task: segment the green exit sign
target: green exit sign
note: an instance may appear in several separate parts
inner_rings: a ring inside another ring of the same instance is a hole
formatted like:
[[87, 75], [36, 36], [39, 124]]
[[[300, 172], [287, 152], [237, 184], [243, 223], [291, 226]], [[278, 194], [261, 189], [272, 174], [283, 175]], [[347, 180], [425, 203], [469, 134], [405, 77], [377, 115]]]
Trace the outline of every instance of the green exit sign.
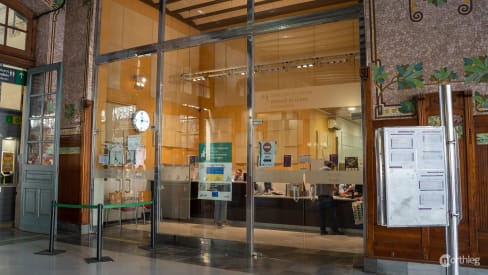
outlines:
[[6, 82], [21, 85], [26, 85], [27, 77], [27, 72], [22, 70], [18, 70], [1, 66], [0, 67], [0, 82]]
[[6, 118], [6, 122], [9, 124], [20, 125], [22, 121], [22, 120], [21, 116], [7, 115]]

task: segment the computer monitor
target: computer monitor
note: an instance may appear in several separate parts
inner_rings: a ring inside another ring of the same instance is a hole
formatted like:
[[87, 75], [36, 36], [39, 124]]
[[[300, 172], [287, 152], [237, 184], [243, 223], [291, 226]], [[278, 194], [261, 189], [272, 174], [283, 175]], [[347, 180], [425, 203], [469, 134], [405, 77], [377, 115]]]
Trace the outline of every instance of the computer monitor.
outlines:
[[272, 189], [272, 183], [270, 182], [264, 182], [264, 191], [266, 192], [270, 192]]
[[363, 185], [355, 184], [354, 192], [357, 192], [359, 196], [362, 195], [363, 189]]

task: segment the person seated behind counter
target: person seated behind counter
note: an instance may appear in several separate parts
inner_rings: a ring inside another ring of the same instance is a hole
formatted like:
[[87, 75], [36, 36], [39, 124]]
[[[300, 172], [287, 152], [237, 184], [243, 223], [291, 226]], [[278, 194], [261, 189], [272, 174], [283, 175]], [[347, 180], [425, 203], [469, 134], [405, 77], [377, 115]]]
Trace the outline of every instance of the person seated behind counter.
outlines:
[[[317, 193], [319, 201], [320, 225], [320, 234], [323, 235], [328, 234], [326, 227], [326, 218], [329, 213], [330, 217], [331, 225], [333, 231], [332, 234], [340, 235], [345, 234], [341, 231], [339, 231], [337, 223], [336, 205], [333, 199], [334, 194], [337, 192], [337, 184], [317, 184]], [[324, 161], [324, 167], [320, 168], [322, 170], [328, 171], [336, 169], [334, 163], [329, 161]]]
[[233, 180], [234, 181], [241, 181], [245, 180], [243, 178], [243, 173], [242, 169], [238, 168], [237, 168], [234, 173]]

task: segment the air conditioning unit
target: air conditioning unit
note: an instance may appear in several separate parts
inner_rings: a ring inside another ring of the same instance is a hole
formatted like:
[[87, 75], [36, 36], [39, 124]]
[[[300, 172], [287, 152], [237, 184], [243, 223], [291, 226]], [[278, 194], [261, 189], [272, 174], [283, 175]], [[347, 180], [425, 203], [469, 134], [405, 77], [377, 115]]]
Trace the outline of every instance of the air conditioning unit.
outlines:
[[328, 119], [328, 129], [333, 130], [340, 130], [340, 128], [338, 124], [336, 119], [330, 118], [332, 119]]

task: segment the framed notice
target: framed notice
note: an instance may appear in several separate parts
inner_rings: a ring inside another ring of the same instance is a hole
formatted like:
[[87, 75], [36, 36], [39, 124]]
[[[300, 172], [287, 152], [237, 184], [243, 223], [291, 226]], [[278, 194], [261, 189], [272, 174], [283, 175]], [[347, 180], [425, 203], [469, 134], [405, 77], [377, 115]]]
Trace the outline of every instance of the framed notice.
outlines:
[[14, 153], [12, 152], [2, 152], [1, 167], [1, 172], [4, 173], [12, 173], [14, 169]]
[[199, 184], [198, 199], [232, 201], [232, 143], [223, 143], [203, 143], [199, 144], [199, 153], [198, 157], [199, 167]]

